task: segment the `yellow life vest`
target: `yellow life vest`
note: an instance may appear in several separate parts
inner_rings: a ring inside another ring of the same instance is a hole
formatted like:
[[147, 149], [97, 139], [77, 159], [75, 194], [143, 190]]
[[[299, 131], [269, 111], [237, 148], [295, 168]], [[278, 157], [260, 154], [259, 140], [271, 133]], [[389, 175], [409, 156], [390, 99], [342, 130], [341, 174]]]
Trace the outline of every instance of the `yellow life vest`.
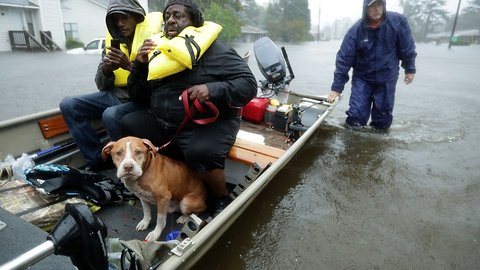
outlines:
[[182, 71], [187, 68], [176, 61], [172, 59], [165, 54], [161, 53], [158, 49], [162, 44], [171, 41], [162, 34], [157, 34], [152, 37], [152, 40], [157, 44], [157, 49], [149, 53], [149, 60], [150, 58], [149, 64], [147, 80], [160, 79]]
[[[120, 44], [120, 50], [126, 54], [132, 62], [134, 61], [138, 50], [142, 45], [145, 39], [150, 38], [155, 34], [161, 32], [162, 28], [163, 16], [161, 12], [153, 12], [146, 14], [144, 21], [136, 25], [134, 37], [130, 51], [125, 44]], [[114, 71], [115, 78], [114, 83], [114, 87], [123, 87], [127, 85], [127, 81], [130, 71], [120, 68]], [[110, 46], [112, 37], [107, 30], [106, 39], [106, 46]]]
[[157, 45], [156, 50], [155, 50], [149, 54], [149, 71], [147, 79], [148, 80], [160, 79], [171, 75], [192, 67], [209, 47], [217, 37], [219, 32], [222, 30], [222, 26], [212, 22], [204, 22], [204, 26], [198, 27], [188, 26], [176, 37], [169, 39], [166, 37], [159, 34], [153, 38]]
[[180, 63], [187, 68], [192, 69], [192, 67], [215, 40], [222, 29], [222, 26], [213, 22], [205, 21], [203, 26], [197, 28], [192, 26], [186, 27], [180, 34], [169, 41], [164, 43], [159, 46], [160, 51]]

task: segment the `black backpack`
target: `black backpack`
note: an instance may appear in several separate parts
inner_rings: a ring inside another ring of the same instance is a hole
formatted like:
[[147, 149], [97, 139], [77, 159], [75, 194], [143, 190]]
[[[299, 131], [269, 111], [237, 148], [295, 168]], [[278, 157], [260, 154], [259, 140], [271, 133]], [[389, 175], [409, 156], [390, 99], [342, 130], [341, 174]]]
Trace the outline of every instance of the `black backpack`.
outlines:
[[51, 195], [56, 195], [79, 196], [84, 199], [91, 201], [99, 206], [122, 201], [122, 191], [123, 185], [119, 183], [115, 183], [112, 179], [101, 174], [91, 172], [77, 169], [66, 165], [50, 164], [40, 164], [31, 168], [26, 171], [26, 179], [28, 183], [35, 187], [40, 193]]

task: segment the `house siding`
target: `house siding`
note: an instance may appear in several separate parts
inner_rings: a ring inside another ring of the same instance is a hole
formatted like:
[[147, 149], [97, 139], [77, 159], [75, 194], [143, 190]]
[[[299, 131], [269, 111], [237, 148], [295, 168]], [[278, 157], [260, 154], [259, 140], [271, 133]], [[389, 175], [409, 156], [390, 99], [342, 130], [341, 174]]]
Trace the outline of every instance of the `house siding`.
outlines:
[[106, 33], [105, 18], [106, 10], [106, 6], [95, 4], [90, 1], [68, 0], [63, 0], [62, 3], [63, 23], [76, 23], [78, 28], [79, 40], [86, 44], [94, 38], [105, 37]]
[[[59, 0], [40, 0], [39, 3], [41, 19], [40, 28], [37, 27], [37, 29], [41, 29], [43, 31], [50, 31], [52, 35], [52, 38], [58, 46], [65, 50], [65, 35], [63, 27], [63, 21], [60, 2]], [[36, 37], [39, 34], [35, 33]]]
[[[32, 13], [32, 20], [34, 31], [33, 35], [40, 41], [40, 36], [39, 31], [51, 31], [53, 41], [64, 50], [66, 46], [66, 38], [65, 34], [64, 23], [73, 23], [77, 25], [78, 29], [79, 40], [86, 44], [94, 38], [105, 37], [106, 33], [105, 16], [109, 0], [30, 0], [28, 1], [22, 0], [12, 2], [24, 8], [14, 8], [22, 13], [23, 29], [14, 29], [11, 16], [12, 8], [7, 6], [1, 6], [1, 4], [9, 4], [10, 2], [6, 1], [0, 1], [0, 51], [11, 51], [10, 41], [8, 35], [8, 31], [13, 30], [28, 30], [25, 18], [27, 12]], [[148, 0], [140, 0], [139, 2], [147, 12]]]
[[10, 28], [10, 22], [9, 17], [8, 8], [2, 7], [0, 7], [0, 51], [9, 51], [11, 50], [8, 32]]

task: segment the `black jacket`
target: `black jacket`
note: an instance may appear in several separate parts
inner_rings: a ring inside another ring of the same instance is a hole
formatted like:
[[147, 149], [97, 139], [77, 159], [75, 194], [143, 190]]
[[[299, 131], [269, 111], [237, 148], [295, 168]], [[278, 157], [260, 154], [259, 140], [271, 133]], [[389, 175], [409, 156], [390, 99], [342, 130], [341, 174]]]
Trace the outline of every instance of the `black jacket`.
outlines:
[[236, 51], [220, 41], [215, 41], [199, 60], [198, 64], [192, 68], [164, 78], [147, 82], [148, 66], [139, 62], [135, 62], [128, 80], [128, 90], [131, 100], [140, 103], [150, 105], [151, 112], [163, 120], [173, 124], [177, 124], [181, 123], [185, 115], [183, 105], [179, 98], [184, 90], [192, 86], [206, 83], [209, 90], [209, 98], [216, 105], [220, 112], [220, 117], [227, 118], [234, 115], [238, 108], [247, 104], [257, 93], [257, 87], [256, 80], [248, 66], [245, 62], [236, 52]]
[[[127, 12], [132, 15], [136, 16], [139, 23], [143, 21], [146, 15], [145, 11], [142, 7], [137, 0], [111, 0], [108, 7], [105, 19], [107, 28], [112, 38], [121, 39], [124, 38], [120, 35], [118, 27], [114, 23], [112, 15], [117, 12]], [[103, 59], [106, 54], [105, 48], [102, 52], [101, 60], [97, 68], [97, 72], [95, 77], [95, 81], [97, 88], [101, 91], [113, 91], [116, 97], [123, 100], [128, 100], [128, 95], [125, 87], [119, 88], [114, 88], [114, 83], [115, 77], [112, 75], [105, 75], [103, 72]], [[122, 42], [127, 43], [125, 40]]]

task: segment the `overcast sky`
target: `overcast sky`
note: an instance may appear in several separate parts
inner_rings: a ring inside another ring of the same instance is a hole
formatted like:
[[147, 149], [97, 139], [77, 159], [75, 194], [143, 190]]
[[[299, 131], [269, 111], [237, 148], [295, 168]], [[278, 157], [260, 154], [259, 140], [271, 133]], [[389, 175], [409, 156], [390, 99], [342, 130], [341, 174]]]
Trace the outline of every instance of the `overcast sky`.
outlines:
[[[356, 19], [360, 18], [362, 11], [363, 0], [309, 0], [309, 6], [311, 13], [312, 25], [318, 25], [318, 14], [320, 9], [320, 24], [323, 25], [333, 22], [337, 18], [351, 17], [352, 19]], [[387, 0], [387, 10], [401, 12], [403, 10], [398, 6], [399, 1], [397, 0]], [[458, 5], [458, 0], [447, 0], [446, 8], [453, 13], [455, 13]], [[270, 0], [256, 0], [257, 3], [266, 5]], [[462, 0], [461, 8], [465, 7], [468, 1]]]

